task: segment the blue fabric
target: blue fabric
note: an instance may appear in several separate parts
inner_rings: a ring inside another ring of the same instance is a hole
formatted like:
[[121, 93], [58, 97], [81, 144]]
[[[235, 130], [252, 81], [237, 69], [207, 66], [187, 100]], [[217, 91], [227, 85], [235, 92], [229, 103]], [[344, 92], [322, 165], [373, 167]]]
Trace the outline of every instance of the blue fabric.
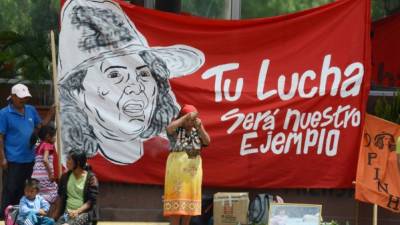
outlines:
[[39, 209], [42, 209], [47, 212], [50, 208], [50, 204], [41, 196], [40, 195], [36, 195], [35, 199], [31, 200], [30, 200], [24, 196], [21, 198], [19, 206], [19, 210], [18, 221], [25, 221], [27, 217], [31, 214], [37, 215], [39, 211]]
[[55, 224], [55, 221], [51, 218], [44, 216], [40, 216], [33, 212], [30, 212], [24, 220], [17, 220], [18, 224], [19, 225], [51, 225]]
[[30, 139], [32, 134], [34, 130], [41, 122], [40, 116], [34, 107], [30, 105], [25, 105], [25, 112], [26, 113], [22, 114], [16, 111], [14, 107], [11, 104], [6, 107], [0, 110], [0, 132], [4, 137], [4, 143], [5, 153], [7, 161], [11, 162], [22, 163], [26, 163], [33, 162], [35, 158], [34, 148], [30, 144]]

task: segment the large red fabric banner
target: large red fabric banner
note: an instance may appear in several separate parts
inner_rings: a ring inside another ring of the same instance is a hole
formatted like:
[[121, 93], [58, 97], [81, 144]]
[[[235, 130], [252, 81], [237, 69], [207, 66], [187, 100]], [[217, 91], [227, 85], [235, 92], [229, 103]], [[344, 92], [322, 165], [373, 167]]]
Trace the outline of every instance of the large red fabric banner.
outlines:
[[[135, 37], [120, 35], [114, 46], [117, 52], [108, 52], [102, 49], [103, 42], [112, 43], [111, 37], [98, 35], [93, 39], [88, 38], [94, 32], [109, 32], [112, 26], [99, 27], [95, 22], [106, 23], [120, 17], [112, 17], [112, 7], [96, 11], [101, 0], [85, 7], [71, 6], [77, 1], [66, 1], [62, 12], [60, 40], [60, 84], [63, 103], [62, 107], [64, 146], [71, 147], [75, 140], [65, 127], [76, 121], [88, 121], [89, 126], [85, 126], [79, 134], [90, 136], [81, 145], [94, 156], [90, 162], [99, 178], [104, 181], [150, 184], [163, 184], [165, 167], [169, 145], [161, 130], [157, 135], [148, 135], [131, 143], [137, 153], [111, 141], [121, 141], [123, 135], [108, 135], [121, 118], [112, 123], [106, 123], [108, 118], [101, 110], [112, 112], [114, 104], [102, 103], [109, 92], [102, 89], [103, 82], [93, 87], [98, 80], [87, 81], [90, 72], [100, 61], [98, 74], [114, 69], [127, 69], [121, 66], [108, 66], [104, 59], [114, 60], [116, 56], [123, 57], [121, 47], [129, 44], [127, 54], [139, 54], [146, 63], [152, 57], [142, 52], [151, 52], [165, 63], [172, 94], [180, 105], [189, 103], [195, 105], [204, 124], [211, 137], [211, 145], [202, 150], [204, 176], [203, 184], [207, 186], [257, 188], [339, 188], [352, 187], [355, 176], [370, 78], [370, 0], [340, 0], [318, 8], [279, 17], [234, 21], [214, 20], [166, 13], [135, 6], [121, 1], [117, 1], [128, 21], [126, 30], [123, 24], [111, 35], [121, 34], [133, 28]], [[79, 100], [83, 101], [81, 109], [86, 108], [80, 117], [69, 114]], [[76, 32], [88, 25], [85, 20], [91, 21], [81, 40], [75, 42]], [[137, 108], [132, 104], [124, 105], [126, 114], [132, 114]], [[83, 55], [73, 49], [74, 43], [83, 51]], [[93, 95], [78, 96], [93, 89]], [[167, 118], [156, 110], [153, 116]], [[118, 78], [119, 74], [109, 74], [107, 78]], [[99, 102], [91, 109], [90, 100]], [[108, 104], [109, 108], [90, 110]], [[109, 138], [93, 140], [101, 136]], [[126, 80], [120, 78], [118, 85]], [[95, 101], [94, 94], [101, 97]], [[108, 15], [101, 20], [99, 15]], [[97, 127], [107, 131], [96, 131]], [[83, 78], [78, 74], [86, 74]]]
[[400, 87], [400, 65], [399, 61], [400, 55], [400, 42], [399, 44], [400, 36], [400, 14], [396, 14], [372, 23], [372, 84], [377, 87], [383, 88], [394, 87]]

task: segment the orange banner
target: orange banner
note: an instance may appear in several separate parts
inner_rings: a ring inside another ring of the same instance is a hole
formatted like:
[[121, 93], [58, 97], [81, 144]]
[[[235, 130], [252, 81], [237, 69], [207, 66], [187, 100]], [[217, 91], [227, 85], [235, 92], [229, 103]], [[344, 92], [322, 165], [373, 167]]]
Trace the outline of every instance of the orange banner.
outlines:
[[396, 212], [400, 212], [400, 174], [398, 157], [400, 157], [396, 152], [396, 140], [400, 135], [400, 125], [367, 114], [364, 128], [363, 143], [360, 150], [356, 181], [356, 193], [355, 198], [358, 200], [375, 204], [392, 211]]

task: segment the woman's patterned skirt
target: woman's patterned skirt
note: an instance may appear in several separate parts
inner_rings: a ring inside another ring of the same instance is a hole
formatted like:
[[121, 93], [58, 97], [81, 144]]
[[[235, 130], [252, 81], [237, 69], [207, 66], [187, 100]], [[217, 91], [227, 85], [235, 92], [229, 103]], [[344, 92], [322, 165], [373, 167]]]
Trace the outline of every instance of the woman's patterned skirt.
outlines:
[[193, 158], [188, 158], [187, 152], [171, 152], [168, 157], [166, 166], [166, 170], [164, 192], [164, 216], [183, 215], [192, 216], [201, 215], [201, 196], [202, 174], [203, 174], [202, 167], [202, 160], [200, 155]]

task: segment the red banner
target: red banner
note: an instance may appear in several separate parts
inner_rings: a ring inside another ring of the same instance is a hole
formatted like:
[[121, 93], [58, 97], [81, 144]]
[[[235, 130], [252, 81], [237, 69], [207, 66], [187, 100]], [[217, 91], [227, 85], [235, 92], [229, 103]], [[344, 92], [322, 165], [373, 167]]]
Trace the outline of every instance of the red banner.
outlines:
[[[207, 186], [261, 188], [337, 188], [352, 187], [356, 172], [356, 166], [370, 79], [370, 0], [340, 0], [331, 4], [294, 14], [270, 18], [234, 21], [214, 20], [166, 13], [134, 6], [124, 2], [118, 2], [138, 33], [139, 39], [130, 41], [141, 48], [154, 49], [178, 46], [196, 53], [202, 63], [184, 76], [174, 76], [174, 68], [167, 66], [171, 72], [169, 83], [179, 105], [190, 103], [195, 105], [206, 129], [211, 137], [211, 145], [202, 150], [204, 175], [203, 184]], [[118, 155], [114, 155], [100, 146], [91, 163], [100, 180], [149, 184], [163, 184], [166, 159], [168, 152], [168, 141], [160, 136], [143, 141], [143, 152], [130, 156], [132, 161], [117, 164]], [[60, 59], [62, 63], [60, 85], [72, 85], [70, 68], [92, 67], [101, 58], [94, 56], [75, 67], [68, 65], [69, 61], [62, 57], [64, 53], [71, 50], [75, 33], [66, 33], [63, 19], [60, 37]], [[64, 101], [71, 101], [72, 92], [66, 92]], [[101, 57], [115, 57], [116, 53], [103, 53]], [[70, 53], [72, 61], [82, 56], [75, 53]], [[84, 47], [90, 47], [90, 40], [85, 40]], [[97, 48], [91, 48], [85, 53], [92, 54]], [[119, 145], [114, 145], [117, 151], [122, 151]], [[76, 24], [77, 20], [73, 18], [71, 24]], [[70, 120], [86, 120], [71, 117]], [[106, 94], [96, 89], [99, 95]], [[81, 93], [84, 89], [80, 88], [76, 93]], [[79, 27], [70, 30], [75, 32]], [[61, 45], [64, 40], [67, 44]]]
[[400, 42], [399, 44], [400, 36], [400, 14], [397, 14], [372, 23], [372, 84], [377, 87], [400, 87], [400, 65], [399, 61], [400, 55]]

